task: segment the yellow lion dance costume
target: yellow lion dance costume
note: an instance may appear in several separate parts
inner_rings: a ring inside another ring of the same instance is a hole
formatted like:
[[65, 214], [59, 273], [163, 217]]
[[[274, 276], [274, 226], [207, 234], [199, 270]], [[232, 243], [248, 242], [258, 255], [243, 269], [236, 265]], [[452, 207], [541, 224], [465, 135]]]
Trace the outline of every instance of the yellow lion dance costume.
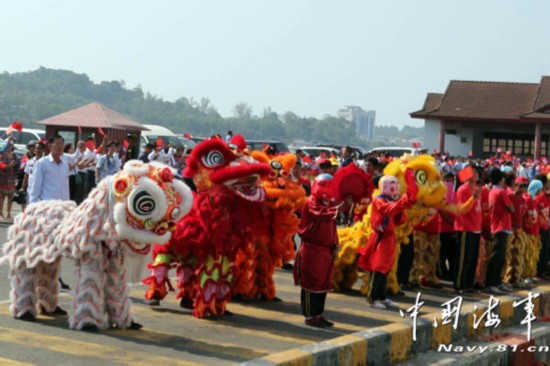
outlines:
[[[408, 244], [408, 237], [412, 232], [415, 225], [421, 222], [423, 218], [427, 215], [430, 208], [441, 208], [445, 206], [446, 187], [443, 183], [434, 158], [427, 155], [416, 156], [406, 155], [389, 163], [384, 170], [384, 175], [396, 176], [399, 181], [402, 194], [407, 189], [403, 174], [408, 167], [415, 171], [416, 182], [418, 187], [417, 201], [413, 207], [405, 211], [407, 221], [396, 228], [396, 243]], [[350, 290], [358, 279], [357, 250], [365, 245], [372, 230], [370, 220], [370, 205], [362, 220], [356, 223], [352, 227], [339, 229], [338, 233], [340, 244], [340, 250], [335, 261], [333, 280], [335, 291]], [[397, 293], [399, 289], [396, 273], [400, 250], [399, 244], [392, 269], [388, 275], [387, 282], [388, 290], [392, 293]], [[364, 295], [368, 292], [366, 275], [364, 276], [361, 291]], [[379, 192], [375, 190], [373, 197], [377, 196]]]

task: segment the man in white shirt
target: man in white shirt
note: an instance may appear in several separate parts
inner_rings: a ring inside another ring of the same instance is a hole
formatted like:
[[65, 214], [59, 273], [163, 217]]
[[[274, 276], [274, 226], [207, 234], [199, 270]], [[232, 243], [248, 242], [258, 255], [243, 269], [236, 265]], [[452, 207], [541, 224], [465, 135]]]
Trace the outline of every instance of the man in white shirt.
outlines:
[[96, 185], [96, 179], [95, 168], [97, 161], [97, 156], [95, 150], [89, 147], [95, 146], [95, 140], [92, 136], [86, 140], [86, 149], [83, 154], [83, 160], [87, 165], [89, 167], [83, 169], [86, 173], [86, 183], [83, 194], [83, 200], [87, 197], [89, 193]]
[[[48, 140], [50, 154], [37, 161], [34, 167], [33, 178], [29, 185], [29, 193], [30, 191], [29, 203], [34, 203], [45, 200], [70, 200], [69, 181], [69, 163], [63, 155], [64, 147], [64, 140], [60, 135], [55, 135]], [[57, 315], [67, 315], [66, 311], [58, 307], [50, 314]], [[69, 290], [70, 288], [59, 276], [59, 280], [63, 289]]]
[[45, 200], [70, 200], [69, 187], [69, 165], [67, 160], [63, 158], [64, 140], [61, 136], [56, 135], [50, 138], [48, 142], [50, 151], [50, 154], [39, 160], [34, 166], [33, 179], [30, 185], [30, 197], [29, 202], [33, 203]]

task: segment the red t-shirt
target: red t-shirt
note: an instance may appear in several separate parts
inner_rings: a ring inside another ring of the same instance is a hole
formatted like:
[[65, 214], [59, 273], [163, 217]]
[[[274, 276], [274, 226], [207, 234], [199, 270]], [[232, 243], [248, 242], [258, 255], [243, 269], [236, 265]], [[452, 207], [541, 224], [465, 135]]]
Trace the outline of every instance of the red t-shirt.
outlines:
[[428, 234], [435, 234], [439, 233], [439, 223], [438, 216], [439, 216], [436, 212], [433, 217], [428, 222], [421, 224], [417, 225], [415, 228], [416, 231], [419, 231], [424, 232]]
[[525, 201], [522, 195], [516, 195], [510, 188], [507, 192], [508, 196], [514, 207], [514, 213], [511, 213], [512, 228], [522, 228], [523, 224], [523, 217], [525, 213]]
[[450, 223], [445, 220], [442, 215], [438, 212], [437, 216], [438, 218], [439, 229], [439, 233], [448, 233], [453, 232], [455, 231], [454, 226], [455, 215], [453, 213], [449, 212], [445, 212], [446, 215], [450, 217], [453, 223]]
[[537, 208], [537, 212], [539, 220], [540, 229], [545, 230], [549, 228], [548, 224], [550, 209], [550, 201], [544, 192], [540, 192], [535, 198], [535, 204]]
[[[482, 216], [480, 199], [478, 197], [470, 210], [462, 214], [458, 213], [456, 216], [454, 223], [454, 227], [456, 231], [481, 233], [481, 228]], [[457, 204], [462, 205], [468, 201], [473, 195], [474, 191], [474, 187], [472, 187], [467, 183], [460, 186], [456, 193], [456, 200]]]
[[482, 187], [481, 198], [482, 220], [482, 224], [483, 232], [489, 233], [490, 231], [490, 222], [489, 201], [489, 190], [486, 185]]
[[536, 206], [534, 201], [529, 193], [525, 193], [523, 197], [525, 201], [525, 211], [523, 221], [523, 228], [525, 233], [529, 235], [539, 235], [539, 223], [537, 211]]
[[511, 214], [507, 207], [513, 206], [507, 194], [505, 189], [499, 186], [494, 186], [489, 193], [489, 202], [491, 233], [493, 234], [505, 231], [512, 231], [512, 227]]

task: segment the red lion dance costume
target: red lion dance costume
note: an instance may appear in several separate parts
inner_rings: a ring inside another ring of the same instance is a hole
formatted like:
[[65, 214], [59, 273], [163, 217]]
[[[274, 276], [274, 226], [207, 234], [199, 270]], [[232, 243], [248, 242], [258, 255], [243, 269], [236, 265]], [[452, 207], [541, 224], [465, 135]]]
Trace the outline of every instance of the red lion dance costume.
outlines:
[[272, 172], [263, 180], [262, 185], [266, 191], [266, 198], [263, 216], [267, 218], [262, 225], [256, 227], [255, 239], [253, 244], [239, 252], [235, 265], [238, 269], [236, 280], [232, 287], [232, 293], [250, 299], [274, 300], [276, 291], [273, 276], [276, 267], [280, 267], [295, 257], [294, 244], [292, 240], [293, 235], [298, 231], [299, 220], [295, 212], [300, 209], [306, 200], [305, 190], [301, 186], [299, 181], [290, 174], [296, 163], [296, 156], [292, 154], [286, 154], [275, 157], [271, 160], [266, 154], [259, 152], [253, 152], [253, 156], [256, 160], [271, 164]]
[[176, 263], [178, 295], [182, 307], [193, 307], [193, 315], [201, 319], [208, 315], [223, 315], [231, 295], [230, 287], [234, 274], [234, 262], [238, 251], [251, 244], [253, 228], [262, 222], [262, 205], [265, 199], [265, 191], [258, 183], [259, 178], [272, 172], [268, 164], [259, 163], [246, 154], [246, 143], [241, 135], [235, 135], [228, 146], [222, 139], [206, 140], [195, 147], [188, 159], [184, 176], [193, 176], [197, 191], [192, 208], [185, 220], [179, 221], [171, 239], [166, 247], [155, 247], [154, 262], [149, 265], [152, 275], [143, 281], [150, 286], [146, 294], [147, 300], [162, 300], [167, 294], [167, 287], [172, 289], [168, 279], [168, 271], [172, 264]]

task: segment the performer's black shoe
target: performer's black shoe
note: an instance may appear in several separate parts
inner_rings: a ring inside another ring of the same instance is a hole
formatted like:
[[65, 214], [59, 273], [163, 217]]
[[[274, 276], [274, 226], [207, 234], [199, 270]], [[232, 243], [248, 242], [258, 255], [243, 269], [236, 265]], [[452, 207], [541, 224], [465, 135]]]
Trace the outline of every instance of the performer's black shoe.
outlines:
[[180, 307], [192, 310], [194, 309], [193, 300], [187, 299], [182, 297], [180, 301]]
[[39, 306], [40, 312], [40, 314], [45, 315], [66, 315], [68, 314], [67, 311], [66, 311], [58, 306], [52, 311], [50, 312], [46, 311], [46, 309], [41, 305]]
[[66, 290], [71, 290], [70, 286], [63, 281], [61, 277], [59, 277], [59, 281], [60, 283], [61, 289]]
[[293, 269], [293, 265], [290, 263], [284, 263], [281, 268], [285, 270], [291, 270]]
[[81, 330], [84, 331], [92, 332], [96, 332], [100, 329], [94, 324], [87, 324], [83, 326]]
[[154, 307], [155, 306], [159, 306], [160, 304], [160, 300], [156, 299], [150, 299], [152, 300], [147, 300], [147, 305]]
[[25, 312], [25, 313], [18, 317], [17, 318], [17, 319], [25, 321], [36, 321], [36, 317], [31, 313], [29, 312]]
[[129, 329], [135, 330], [139, 330], [144, 327], [143, 326], [143, 325], [139, 323], [135, 322], [132, 321], [132, 322], [128, 328]]

